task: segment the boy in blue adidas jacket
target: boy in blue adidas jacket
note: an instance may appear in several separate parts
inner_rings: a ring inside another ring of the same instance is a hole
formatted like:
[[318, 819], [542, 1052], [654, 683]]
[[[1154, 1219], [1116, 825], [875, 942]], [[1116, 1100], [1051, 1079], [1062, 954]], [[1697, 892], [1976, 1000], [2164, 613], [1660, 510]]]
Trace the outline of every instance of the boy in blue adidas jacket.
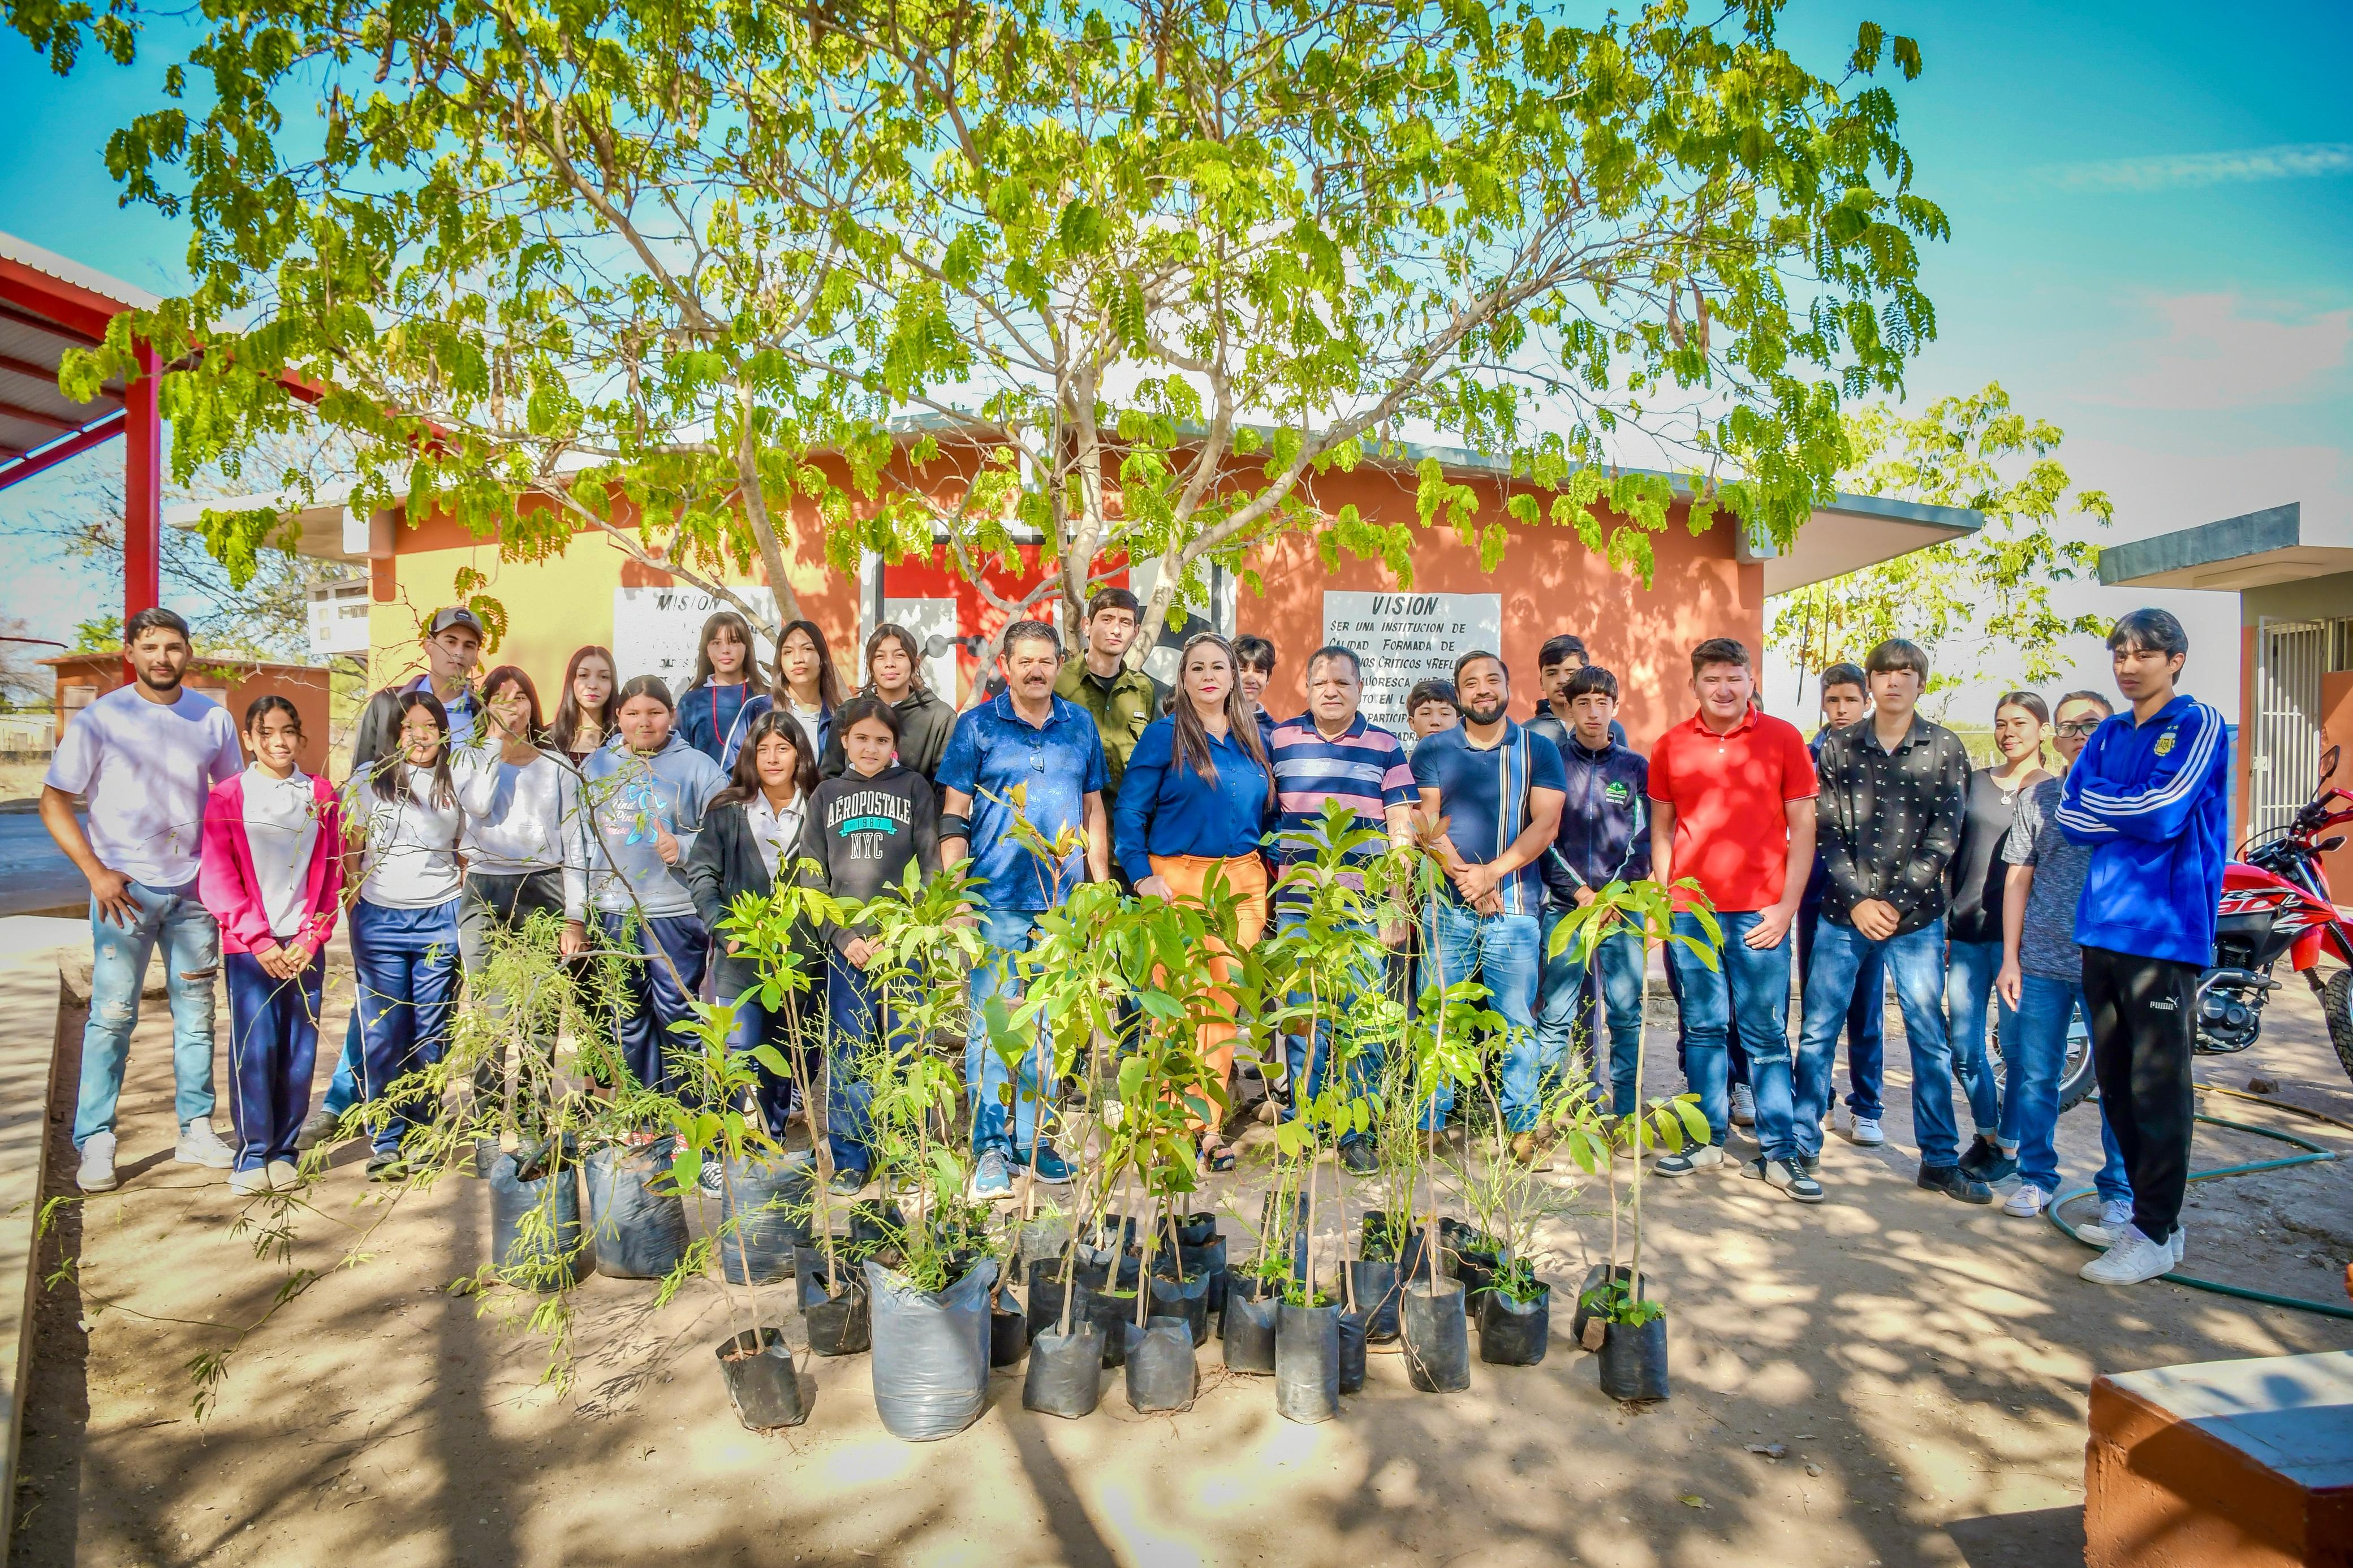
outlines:
[[2175, 690], [2189, 647], [2181, 623], [2167, 611], [2141, 608], [2120, 619], [2107, 639], [2118, 689], [2131, 707], [2101, 724], [2067, 775], [2056, 823], [2070, 840], [2094, 848], [2075, 925], [2102, 1109], [2131, 1178], [2135, 1218], [2106, 1252], [2080, 1271], [2094, 1283], [2132, 1284], [2167, 1273], [2183, 1260], [2180, 1216], [2194, 1110], [2190, 1069], [2198, 983], [2211, 959], [2216, 911], [2228, 850], [2227, 735], [2219, 711]]
[[1592, 1060], [1600, 1057], [1594, 1036], [1595, 993], [1599, 991], [1611, 1037], [1609, 1082], [1612, 1114], [1631, 1114], [1640, 1098], [1635, 1071], [1644, 981], [1644, 952], [1640, 940], [1621, 931], [1599, 945], [1588, 966], [1571, 945], [1554, 956], [1549, 942], [1555, 927], [1569, 910], [1591, 901], [1595, 892], [1614, 881], [1634, 882], [1648, 877], [1651, 869], [1647, 760], [1624, 744], [1615, 719], [1620, 689], [1612, 671], [1588, 663], [1570, 674], [1560, 697], [1570, 721], [1556, 736], [1567, 783], [1566, 798], [1554, 842], [1538, 862], [1547, 889], [1536, 1026], [1539, 1074], [1548, 1091], [1566, 1063], [1574, 1032], [1584, 1030]]

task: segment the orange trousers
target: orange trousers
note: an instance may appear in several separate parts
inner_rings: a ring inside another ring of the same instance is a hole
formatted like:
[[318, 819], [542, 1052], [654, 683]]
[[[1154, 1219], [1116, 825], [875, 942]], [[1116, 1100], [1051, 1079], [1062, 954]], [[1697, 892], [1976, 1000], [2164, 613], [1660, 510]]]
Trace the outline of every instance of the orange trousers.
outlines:
[[[1268, 910], [1269, 885], [1264, 860], [1254, 855], [1224, 859], [1208, 857], [1149, 857], [1153, 872], [1167, 883], [1176, 901], [1200, 902], [1214, 875], [1221, 875], [1226, 892], [1238, 900], [1239, 941], [1245, 950], [1254, 946], [1265, 929]], [[1202, 1024], [1198, 1032], [1198, 1047], [1211, 1076], [1221, 1083], [1229, 1080], [1237, 1030], [1229, 1022]], [[1214, 940], [1208, 965], [1212, 981], [1222, 985], [1231, 975], [1230, 953], [1222, 942]], [[1233, 1000], [1229, 993], [1216, 993], [1229, 1010]]]

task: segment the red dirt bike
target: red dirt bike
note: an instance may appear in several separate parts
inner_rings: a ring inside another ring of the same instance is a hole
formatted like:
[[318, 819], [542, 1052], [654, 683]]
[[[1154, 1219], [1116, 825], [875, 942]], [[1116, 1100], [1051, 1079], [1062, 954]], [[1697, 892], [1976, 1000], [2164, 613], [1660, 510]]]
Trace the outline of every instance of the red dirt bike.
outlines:
[[[2213, 966], [2200, 980], [2196, 1050], [2202, 1054], [2242, 1052], [2257, 1039], [2264, 1001], [2282, 984], [2270, 973], [2284, 954], [2318, 995], [2334, 1048], [2348, 1075], [2353, 1075], [2353, 927], [2333, 903], [2320, 856], [2345, 845], [2344, 836], [2321, 837], [2328, 829], [2353, 820], [2353, 793], [2326, 785], [2337, 768], [2340, 749], [2332, 746], [2322, 758], [2314, 796], [2284, 828], [2241, 846], [2241, 858], [2227, 865], [2219, 907]], [[2324, 983], [2317, 966], [2325, 953], [2341, 966]]]

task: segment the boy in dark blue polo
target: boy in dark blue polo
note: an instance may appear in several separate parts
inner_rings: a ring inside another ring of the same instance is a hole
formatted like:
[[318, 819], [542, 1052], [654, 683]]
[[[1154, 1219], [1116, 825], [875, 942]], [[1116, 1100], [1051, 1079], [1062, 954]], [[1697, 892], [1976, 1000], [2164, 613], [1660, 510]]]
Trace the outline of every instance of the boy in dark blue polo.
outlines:
[[2102, 1109], [2127, 1169], [2135, 1215], [2105, 1253], [2080, 1270], [2087, 1281], [2129, 1285], [2164, 1274], [2181, 1264], [2184, 1247], [2179, 1221], [2195, 1107], [2190, 1072], [2198, 984], [2212, 954], [2216, 912], [2228, 851], [2228, 745], [2221, 714], [2175, 689], [2189, 646], [2181, 623], [2168, 612], [2144, 608], [2120, 618], [2107, 640], [2117, 687], [2132, 708], [2104, 721], [2068, 773], [2055, 821], [2069, 840], [2093, 848], [2075, 928]]
[[[1571, 721], [1558, 743], [1565, 776], [1565, 801], [1554, 842], [1539, 863], [1549, 894], [1542, 928], [1544, 959], [1536, 1023], [1539, 1077], [1547, 1092], [1566, 1066], [1574, 1033], [1583, 1030], [1593, 1060], [1595, 992], [1600, 994], [1610, 1035], [1609, 1080], [1612, 1114], [1628, 1115], [1638, 1107], [1637, 1049], [1643, 994], [1644, 954], [1641, 939], [1624, 931], [1604, 940], [1586, 962], [1572, 943], [1553, 953], [1552, 933], [1569, 910], [1592, 902], [1597, 891], [1613, 882], [1634, 882], [1649, 877], [1648, 761], [1612, 737], [1620, 688], [1613, 672], [1588, 663], [1569, 674], [1558, 696]], [[1597, 1066], [1592, 1075], [1597, 1095], [1602, 1077]]]
[[[953, 868], [969, 857], [981, 889], [978, 916], [987, 953], [972, 971], [965, 1073], [973, 1119], [974, 1197], [990, 1200], [1012, 1195], [1011, 1168], [1032, 1159], [1039, 1181], [1067, 1182], [1068, 1166], [1036, 1131], [1039, 1090], [1033, 1057], [1024, 1058], [1010, 1124], [1000, 1097], [1008, 1071], [987, 1042], [984, 1006], [1009, 988], [1011, 956], [1030, 947], [1041, 913], [1060, 905], [1082, 877], [1103, 881], [1109, 878], [1110, 837], [1103, 799], [1108, 769], [1096, 722], [1084, 710], [1052, 691], [1060, 665], [1060, 637], [1042, 622], [1025, 619], [1007, 628], [1000, 661], [1006, 689], [992, 700], [959, 716], [936, 777], [944, 795], [939, 837], [942, 864]], [[1060, 864], [1049, 863], [1026, 847], [1009, 832], [1017, 810], [1049, 841], [1067, 828], [1084, 828], [1085, 847]]]

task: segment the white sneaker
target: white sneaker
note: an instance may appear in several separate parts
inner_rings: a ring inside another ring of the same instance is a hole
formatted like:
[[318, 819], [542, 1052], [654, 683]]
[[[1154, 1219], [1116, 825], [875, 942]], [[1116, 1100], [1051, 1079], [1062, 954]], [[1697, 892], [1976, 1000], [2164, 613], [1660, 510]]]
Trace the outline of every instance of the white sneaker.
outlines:
[[1691, 1174], [1701, 1170], [1719, 1169], [1725, 1165], [1726, 1158], [1722, 1146], [1708, 1143], [1689, 1146], [1679, 1152], [1663, 1156], [1652, 1165], [1654, 1174], [1672, 1177]]
[[2048, 1205], [2050, 1194], [2034, 1184], [2022, 1182], [2010, 1196], [2003, 1205], [2003, 1212], [2010, 1216], [2030, 1218], [2038, 1217]]
[[2111, 1247], [2131, 1224], [2134, 1205], [2128, 1200], [2103, 1200], [2098, 1220], [2083, 1224], [2076, 1228], [2079, 1240], [2102, 1247]]
[[278, 1192], [291, 1192], [299, 1190], [302, 1184], [297, 1165], [292, 1162], [279, 1160], [269, 1162], [266, 1167], [271, 1189]]
[[1881, 1146], [1886, 1142], [1878, 1119], [1855, 1116], [1852, 1120], [1852, 1140], [1857, 1144], [1863, 1146]]
[[2084, 1265], [2078, 1276], [2090, 1282], [2112, 1285], [2133, 1285], [2155, 1279], [2169, 1271], [2174, 1263], [2170, 1241], [2161, 1245], [2151, 1240], [2128, 1221], [2120, 1237], [2105, 1253]]
[[1731, 1089], [1731, 1100], [1729, 1121], [1734, 1124], [1746, 1127], [1754, 1125], [1756, 1118], [1754, 1094], [1749, 1085], [1734, 1085]]
[[190, 1163], [214, 1169], [227, 1170], [234, 1163], [234, 1153], [217, 1136], [207, 1119], [194, 1119], [183, 1125], [174, 1157], [176, 1163]]
[[269, 1171], [266, 1166], [232, 1171], [227, 1179], [228, 1187], [233, 1194], [240, 1197], [249, 1197], [267, 1194], [272, 1190]]
[[2186, 1228], [2178, 1222], [2169, 1239], [2169, 1247], [2172, 1264], [2176, 1268], [2179, 1268], [2184, 1259], [2186, 1247]]
[[119, 1185], [115, 1171], [116, 1136], [112, 1131], [100, 1131], [91, 1135], [80, 1148], [80, 1160], [76, 1179], [78, 1187], [86, 1194], [113, 1191]]

